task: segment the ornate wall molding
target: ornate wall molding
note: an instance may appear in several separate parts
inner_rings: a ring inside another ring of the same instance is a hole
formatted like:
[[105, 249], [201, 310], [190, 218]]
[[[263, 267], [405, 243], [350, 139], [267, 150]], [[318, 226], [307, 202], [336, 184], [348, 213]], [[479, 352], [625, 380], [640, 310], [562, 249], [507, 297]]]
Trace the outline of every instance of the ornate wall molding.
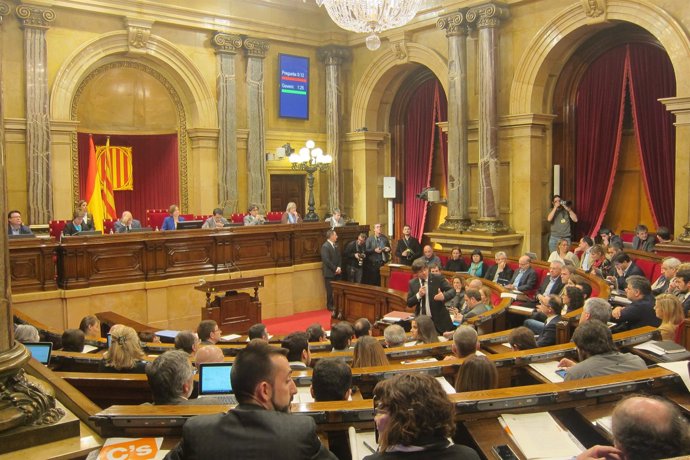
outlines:
[[317, 49], [317, 57], [325, 63], [325, 65], [340, 65], [351, 58], [352, 54], [350, 48], [341, 46], [333, 45], [322, 47]]
[[509, 17], [509, 11], [507, 7], [499, 3], [489, 3], [468, 9], [465, 16], [468, 23], [473, 23], [476, 21], [477, 28], [492, 28], [499, 27], [501, 20]]
[[152, 21], [129, 18], [125, 18], [125, 22], [128, 32], [128, 43], [130, 47], [130, 52], [137, 53], [144, 53], [148, 45], [153, 23]]
[[6, 3], [2, 1], [0, 1], [0, 26], [3, 22], [4, 17], [8, 15], [9, 14], [11, 9], [9, 5], [9, 4]]
[[[174, 86], [159, 72], [148, 65], [139, 62], [128, 60], [121, 60], [106, 64], [96, 68], [83, 78], [75, 92], [72, 100], [70, 120], [77, 120], [77, 109], [79, 105], [79, 100], [84, 89], [94, 78], [112, 69], [129, 68], [144, 72], [153, 77], [162, 84], [170, 96], [176, 109], [179, 122], [178, 141], [179, 149], [178, 153], [180, 190], [180, 205], [183, 210], [187, 210], [189, 205], [188, 162], [188, 146], [187, 117], [183, 102]], [[72, 146], [71, 153], [73, 202], [79, 201], [79, 194], [78, 158], [77, 137], [76, 131], [72, 136]]]
[[52, 9], [31, 5], [20, 4], [16, 8], [16, 15], [21, 21], [23, 27], [39, 28], [46, 29], [51, 25], [49, 24], [55, 20], [55, 13]]
[[460, 10], [456, 12], [439, 18], [436, 24], [437, 28], [447, 31], [445, 32], [447, 37], [458, 35], [468, 35], [468, 24], [465, 18], [466, 10]]
[[591, 18], [597, 18], [601, 16], [605, 19], [606, 17], [606, 0], [581, 0], [582, 6], [586, 15]]
[[245, 37], [243, 41], [243, 45], [246, 55], [250, 57], [254, 57], [264, 59], [269, 48], [268, 41], [249, 37]]
[[239, 35], [233, 35], [221, 32], [217, 32], [212, 36], [211, 43], [217, 53], [236, 54], [238, 50], [242, 48], [243, 40]]

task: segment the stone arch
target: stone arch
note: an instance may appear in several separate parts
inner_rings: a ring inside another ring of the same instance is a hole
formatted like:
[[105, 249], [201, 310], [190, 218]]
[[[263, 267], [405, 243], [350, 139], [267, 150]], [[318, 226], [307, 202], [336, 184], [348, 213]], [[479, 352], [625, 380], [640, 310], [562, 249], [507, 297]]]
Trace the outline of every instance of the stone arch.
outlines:
[[675, 71], [678, 96], [690, 94], [690, 84], [684, 76], [690, 74], [690, 62], [687, 58], [690, 53], [690, 41], [680, 24], [661, 8], [641, 0], [607, 0], [606, 5], [605, 18], [588, 17], [581, 2], [577, 2], [562, 11], [540, 30], [527, 47], [517, 66], [511, 87], [510, 114], [543, 113], [550, 113], [553, 88], [549, 80], [550, 75], [558, 74], [569, 57], [587, 36], [591, 36], [591, 27], [595, 25], [606, 26], [606, 21], [612, 20], [633, 23], [646, 30], [657, 39], [667, 52]]
[[157, 71], [173, 86], [180, 96], [184, 104], [187, 117], [192, 127], [216, 128], [218, 124], [217, 119], [216, 104], [210, 89], [192, 60], [170, 42], [160, 37], [151, 35], [144, 49], [132, 54], [126, 31], [118, 31], [102, 35], [78, 48], [66, 59], [56, 76], [51, 95], [51, 119], [56, 120], [70, 120], [72, 100], [82, 80], [96, 67], [109, 58], [118, 57], [144, 62]]
[[[393, 98], [413, 64], [422, 64], [431, 70], [441, 83], [447, 96], [447, 60], [433, 50], [422, 45], [414, 43], [408, 43], [400, 46], [391, 46], [383, 56], [374, 60], [365, 71], [356, 88], [353, 100], [353, 106], [351, 118], [351, 129], [366, 127], [371, 131], [387, 131], [388, 118]], [[380, 110], [383, 105], [387, 110]]]

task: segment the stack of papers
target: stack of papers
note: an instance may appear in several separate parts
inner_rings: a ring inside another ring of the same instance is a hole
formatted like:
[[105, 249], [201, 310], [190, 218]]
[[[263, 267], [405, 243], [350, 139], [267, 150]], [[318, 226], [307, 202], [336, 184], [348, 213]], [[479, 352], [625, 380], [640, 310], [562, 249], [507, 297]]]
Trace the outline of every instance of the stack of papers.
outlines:
[[235, 334], [227, 334], [229, 335], [221, 336], [221, 339], [224, 341], [230, 341], [235, 340], [241, 337], [241, 335]]
[[440, 377], [436, 377], [436, 379], [441, 385], [447, 394], [454, 394], [456, 393], [455, 388], [442, 376], [438, 376]]
[[502, 414], [500, 419], [505, 425], [517, 445], [527, 459], [572, 458], [580, 454], [584, 449], [573, 439], [568, 431], [563, 429], [548, 412], [528, 414]]
[[676, 353], [681, 353], [686, 351], [686, 349], [672, 341], [650, 341], [634, 346], [635, 349], [639, 349], [649, 351], [658, 355], [662, 355]]
[[612, 416], [607, 416], [596, 419], [594, 422], [595, 424], [604, 430], [611, 436], [613, 436], [612, 429]]
[[622, 305], [628, 305], [632, 303], [633, 302], [626, 297], [615, 295], [613, 295], [609, 298], [612, 303], [616, 303]]
[[414, 318], [414, 315], [411, 313], [400, 311], [393, 311], [386, 314], [381, 320], [385, 322], [394, 323], [406, 320], [410, 320]]
[[549, 381], [553, 383], [559, 383], [564, 381], [563, 375], [565, 375], [562, 369], [558, 368], [558, 361], [549, 361], [547, 362], [540, 362], [530, 363], [529, 366], [537, 371]]

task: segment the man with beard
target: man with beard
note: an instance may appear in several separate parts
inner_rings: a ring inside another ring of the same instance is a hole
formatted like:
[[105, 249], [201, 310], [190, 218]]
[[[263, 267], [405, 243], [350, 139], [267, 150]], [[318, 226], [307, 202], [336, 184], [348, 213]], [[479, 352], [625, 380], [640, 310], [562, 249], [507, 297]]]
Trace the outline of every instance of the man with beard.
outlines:
[[216, 458], [221, 454], [227, 458], [262, 458], [337, 459], [334, 455], [322, 446], [316, 433], [314, 420], [310, 417], [289, 414], [290, 403], [297, 390], [291, 376], [292, 371], [286, 356], [287, 350], [271, 346], [260, 340], [255, 340], [238, 353], [231, 371], [231, 384], [240, 405], [225, 413], [193, 417], [185, 423], [181, 442], [164, 458], [173, 460], [184, 459]]

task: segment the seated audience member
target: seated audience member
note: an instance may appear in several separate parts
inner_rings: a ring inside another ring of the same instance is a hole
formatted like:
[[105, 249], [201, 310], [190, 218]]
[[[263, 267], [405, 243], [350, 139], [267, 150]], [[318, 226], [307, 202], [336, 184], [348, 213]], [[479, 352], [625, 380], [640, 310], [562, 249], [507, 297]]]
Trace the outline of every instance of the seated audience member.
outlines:
[[657, 228], [656, 233], [656, 238], [659, 244], [660, 243], [668, 243], [672, 242], [671, 235], [669, 229], [666, 227], [662, 226]]
[[503, 251], [498, 251], [495, 255], [495, 264], [488, 268], [484, 277], [485, 278], [503, 286], [509, 284], [513, 276], [513, 270], [507, 263], [507, 254]]
[[583, 271], [588, 272], [590, 271], [592, 262], [591, 257], [591, 249], [594, 245], [594, 241], [588, 236], [584, 236], [586, 237], [581, 238], [578, 246], [575, 252], [579, 254], [580, 262], [580, 267]]
[[83, 231], [87, 231], [86, 226], [83, 221], [84, 217], [84, 213], [78, 209], [73, 212], [73, 217], [71, 221], [67, 223], [63, 229], [62, 234], [66, 236], [70, 236], [75, 235]]
[[585, 282], [584, 278], [579, 277], [574, 281], [576, 281], [575, 286], [582, 292], [584, 300], [586, 300], [591, 297], [592, 292], [592, 288], [590, 284], [586, 281]]
[[145, 371], [150, 389], [153, 396], [153, 404], [158, 405], [181, 405], [196, 404], [213, 405], [222, 403], [211, 398], [189, 399], [194, 387], [194, 371], [189, 359], [189, 355], [181, 350], [168, 350], [146, 365]]
[[690, 268], [685, 269], [682, 264], [679, 268], [676, 275], [674, 285], [677, 297], [681, 300], [685, 317], [687, 317], [690, 310]]
[[457, 328], [453, 336], [453, 343], [451, 349], [454, 356], [448, 356], [444, 359], [465, 358], [472, 355], [477, 354], [480, 347], [480, 344], [476, 330], [469, 326], [462, 325]]
[[406, 336], [404, 328], [402, 326], [395, 324], [387, 326], [384, 330], [384, 335], [385, 343], [387, 348], [391, 348], [403, 346], [406, 340]]
[[325, 333], [322, 326], [318, 323], [314, 323], [307, 328], [306, 333], [308, 334], [309, 338], [308, 337], [309, 342], [321, 342], [326, 340]]
[[475, 276], [479, 278], [483, 277], [486, 270], [486, 267], [483, 261], [483, 254], [479, 249], [475, 249], [472, 253], [470, 266], [469, 266], [467, 271], [470, 276]]
[[17, 210], [13, 210], [8, 213], [8, 235], [18, 235], [31, 234], [33, 233], [28, 226], [23, 225], [22, 220], [21, 213]]
[[[546, 320], [538, 333], [536, 340], [538, 347], [550, 346], [556, 344], [556, 327], [561, 318], [562, 303], [558, 296], [552, 295], [547, 301], [539, 304], [537, 308], [540, 312], [546, 316]], [[527, 319], [524, 325], [536, 332], [532, 327], [533, 324], [527, 325]]]
[[549, 265], [549, 271], [548, 276], [545, 276], [543, 281], [537, 291], [536, 297], [537, 301], [542, 302], [546, 300], [551, 295], [560, 293], [563, 288], [563, 283], [561, 277], [563, 263], [559, 261], [552, 261]]
[[421, 260], [428, 266], [433, 263], [439, 267], [442, 265], [440, 259], [434, 252], [433, 248], [429, 245], [425, 245], [423, 248], [423, 253], [421, 257], [416, 260]]
[[293, 224], [302, 223], [302, 218], [297, 211], [296, 203], [292, 202], [289, 202], [286, 207], [286, 211], [283, 214], [281, 218], [281, 223], [286, 224]]
[[467, 266], [462, 256], [461, 248], [455, 247], [451, 251], [450, 257], [445, 265], [444, 270], [454, 272], [467, 272]]
[[214, 208], [212, 216], [207, 219], [201, 227], [205, 229], [209, 229], [222, 228], [229, 225], [229, 221], [223, 217], [223, 212], [224, 212], [222, 208]]
[[341, 212], [339, 208], [334, 208], [332, 211], [331, 216], [326, 218], [325, 221], [330, 224], [332, 229], [339, 227], [345, 226], [345, 220], [342, 216]]
[[248, 331], [248, 337], [250, 341], [254, 339], [259, 339], [263, 340], [267, 342], [269, 341], [269, 335], [265, 325], [261, 323], [256, 324], [251, 326]]
[[177, 230], [177, 224], [185, 220], [180, 214], [180, 209], [175, 203], [168, 208], [169, 216], [165, 217], [160, 230]]
[[110, 348], [104, 353], [103, 358], [99, 365], [99, 372], [143, 373], [145, 370], [146, 361], [144, 361], [145, 353], [143, 352], [139, 338], [135, 330], [130, 327], [119, 324], [115, 324], [110, 330], [111, 341]]
[[487, 306], [487, 311], [493, 308], [492, 299], [492, 293], [490, 288], [486, 286], [482, 286], [479, 290], [479, 291], [481, 298], [481, 303]]
[[411, 323], [411, 332], [413, 339], [417, 341], [417, 344], [427, 344], [439, 342], [438, 334], [431, 317], [424, 315], [418, 315]]
[[372, 335], [371, 324], [367, 318], [360, 318], [354, 322], [354, 327], [355, 337], [358, 338], [367, 335]]
[[654, 249], [656, 242], [654, 238], [650, 237], [647, 226], [643, 224], [639, 224], [635, 229], [635, 235], [632, 242], [632, 248], [636, 250], [651, 252], [654, 252]]
[[318, 361], [314, 367], [312, 374], [311, 393], [316, 402], [329, 401], [344, 401], [350, 399], [352, 391], [352, 371], [345, 361], [335, 358], [325, 358]]
[[175, 349], [178, 349], [186, 352], [189, 356], [194, 356], [198, 348], [200, 341], [194, 333], [190, 331], [180, 331], [175, 337], [174, 341], [174, 345]]
[[681, 262], [680, 260], [674, 257], [668, 257], [663, 259], [661, 267], [661, 275], [651, 284], [652, 294], [655, 296], [669, 292], [670, 293], [671, 280], [675, 277]]
[[567, 369], [566, 381], [606, 375], [611, 375], [630, 371], [647, 369], [643, 359], [630, 353], [622, 353], [618, 352], [613, 342], [611, 332], [605, 324], [597, 320], [590, 320], [576, 327], [572, 339], [577, 348], [579, 363], [563, 357], [558, 366]]
[[548, 262], [559, 261], [565, 264], [566, 261], [570, 261], [575, 267], [579, 266], [579, 260], [575, 254], [570, 251], [570, 244], [567, 239], [560, 239], [558, 242], [557, 249], [552, 252], [547, 260]]
[[473, 289], [468, 289], [465, 293], [466, 305], [464, 309], [454, 315], [454, 321], [460, 323], [475, 316], [479, 315], [491, 309], [491, 306], [482, 303], [481, 291]]
[[453, 308], [460, 310], [463, 309], [465, 303], [464, 286], [462, 278], [456, 276], [452, 280], [452, 284], [455, 294], [451, 299], [445, 302], [445, 306], [450, 309]]
[[201, 345], [197, 350], [195, 356], [194, 355], [195, 364], [197, 368], [202, 364], [211, 363], [219, 363], [224, 361], [224, 355], [222, 349], [216, 345]]
[[615, 274], [606, 277], [608, 279], [617, 282], [618, 289], [624, 290], [627, 285], [627, 278], [634, 275], [645, 277], [644, 273], [631, 259], [629, 255], [623, 252], [619, 254], [612, 260], [614, 266]]
[[121, 216], [121, 218], [114, 223], [113, 229], [115, 233], [124, 233], [129, 232], [133, 229], [140, 229], [142, 228], [141, 224], [139, 220], [134, 219], [130, 211], [124, 211]]
[[654, 314], [654, 298], [651, 294], [651, 286], [649, 280], [642, 276], [633, 275], [627, 278], [626, 283], [626, 297], [633, 302], [624, 307], [617, 307], [613, 309], [612, 314], [613, 321], [617, 323], [616, 331], [622, 331], [634, 329], [645, 326], [659, 327], [661, 320]]
[[24, 343], [33, 343], [40, 342], [40, 335], [36, 327], [26, 324], [19, 324], [15, 329], [14, 333], [14, 337], [17, 342]]
[[579, 324], [582, 324], [592, 319], [601, 321], [602, 323], [607, 324], [611, 319], [611, 314], [612, 308], [609, 302], [604, 299], [596, 297], [592, 297], [585, 300], [582, 313], [579, 319]]
[[244, 226], [256, 225], [260, 225], [265, 223], [265, 218], [259, 214], [259, 209], [257, 205], [253, 204], [248, 207], [248, 214], [244, 216], [243, 220]]
[[381, 366], [385, 366], [389, 364], [383, 347], [378, 340], [370, 336], [362, 336], [356, 343], [354, 347], [352, 366], [354, 368], [360, 367]]
[[291, 369], [296, 370], [306, 369], [309, 368], [311, 361], [311, 355], [309, 349], [308, 335], [304, 332], [293, 332], [284, 337], [281, 341], [281, 347], [288, 350], [287, 356]]
[[291, 371], [284, 349], [271, 346], [256, 339], [238, 353], [231, 371], [231, 384], [239, 405], [229, 412], [192, 417], [184, 424], [181, 442], [165, 457], [171, 460], [218, 458], [220, 452], [226, 458], [284, 459], [335, 459], [336, 457], [323, 447], [316, 433], [316, 424], [312, 417], [289, 414], [291, 400], [297, 391], [291, 376]]
[[682, 306], [680, 300], [675, 296], [671, 294], [661, 294], [656, 299], [654, 310], [657, 318], [661, 319], [661, 324], [658, 326], [661, 333], [661, 339], [679, 342], [680, 335], [678, 329], [681, 324], [684, 324], [684, 316]]
[[511, 280], [505, 287], [508, 289], [524, 292], [530, 291], [536, 288], [537, 280], [537, 274], [531, 266], [531, 260], [529, 256], [523, 254], [518, 261], [519, 269], [515, 271]]
[[563, 307], [561, 311], [561, 315], [568, 313], [583, 307], [585, 300], [582, 290], [577, 287], [573, 286], [566, 286], [563, 290], [561, 297]]
[[596, 244], [590, 249], [590, 267], [587, 273], [604, 278], [608, 276], [607, 268], [604, 263], [607, 262], [605, 255], [606, 250], [602, 245]]
[[199, 324], [197, 330], [197, 335], [200, 341], [200, 345], [211, 345], [216, 343], [220, 341], [222, 332], [214, 320], [202, 320]]
[[427, 266], [429, 273], [438, 275], [442, 275], [441, 272], [440, 266], [438, 264], [431, 262], [433, 263], [428, 263]]
[[608, 247], [612, 242], [618, 242], [622, 244], [622, 240], [619, 236], [614, 234], [612, 230], [602, 227], [598, 232], [601, 239], [602, 243], [601, 243], [604, 248]]
[[85, 337], [84, 333], [79, 329], [68, 329], [63, 332], [61, 341], [62, 343], [62, 350], [69, 352], [83, 352], [84, 347]]
[[87, 339], [96, 339], [101, 338], [101, 327], [100, 322], [96, 316], [92, 315], [87, 315], [80, 321], [79, 329], [83, 331]]
[[160, 337], [157, 335], [152, 331], [139, 331], [137, 334], [141, 343], [161, 343]]
[[508, 342], [514, 351], [518, 351], [532, 349], [537, 347], [537, 345], [534, 333], [526, 327], [523, 326], [512, 329], [508, 338]]
[[498, 372], [494, 363], [485, 356], [471, 355], [464, 360], [457, 373], [454, 387], [457, 392], [476, 391], [494, 389], [498, 387]]
[[411, 235], [411, 227], [407, 224], [403, 226], [403, 238], [399, 239], [396, 246], [396, 256], [398, 257], [398, 261], [402, 264], [410, 266], [414, 260], [422, 256], [422, 249], [418, 240]]
[[479, 456], [472, 448], [455, 444], [451, 440], [455, 430], [455, 407], [438, 381], [427, 374], [415, 373], [413, 374], [398, 374], [388, 379], [379, 382], [374, 389], [375, 421], [379, 435], [377, 452], [366, 457], [365, 460], [393, 459], [439, 459], [478, 460]]
[[352, 326], [348, 323], [343, 321], [331, 326], [330, 340], [333, 352], [346, 351], [349, 349], [352, 337], [354, 333]]

